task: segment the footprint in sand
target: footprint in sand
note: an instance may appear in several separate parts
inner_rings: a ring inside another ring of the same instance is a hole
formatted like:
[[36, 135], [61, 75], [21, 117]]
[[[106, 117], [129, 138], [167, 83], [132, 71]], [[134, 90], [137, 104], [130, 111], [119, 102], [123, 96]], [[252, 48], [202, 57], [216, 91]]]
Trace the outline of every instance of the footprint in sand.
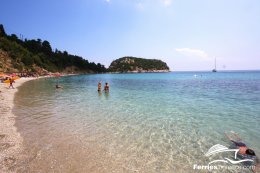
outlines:
[[3, 159], [5, 160], [3, 162], [5, 166], [9, 167], [16, 162], [16, 159], [12, 157], [8, 157]]
[[8, 143], [0, 143], [0, 151], [6, 150], [7, 149], [11, 147], [12, 145]]
[[7, 108], [3, 108], [2, 111], [3, 112], [7, 112], [11, 110], [11, 108], [9, 107], [5, 107]]
[[0, 140], [1, 140], [7, 135], [4, 134], [0, 134]]

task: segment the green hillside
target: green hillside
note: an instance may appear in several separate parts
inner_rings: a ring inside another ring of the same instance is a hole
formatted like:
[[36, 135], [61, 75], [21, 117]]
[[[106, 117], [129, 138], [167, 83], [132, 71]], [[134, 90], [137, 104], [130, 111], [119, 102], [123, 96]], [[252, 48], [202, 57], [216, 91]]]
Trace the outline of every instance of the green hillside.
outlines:
[[35, 72], [39, 73], [43, 71], [55, 72], [78, 73], [99, 73], [106, 72], [106, 68], [99, 63], [90, 62], [84, 59], [80, 56], [72, 55], [65, 51], [53, 50], [49, 42], [45, 40], [44, 42], [40, 39], [34, 40], [35, 39], [29, 40], [22, 40], [18, 38], [15, 34], [7, 35], [4, 29], [3, 25], [0, 25], [0, 72]]
[[168, 72], [169, 70], [169, 68], [166, 63], [160, 60], [154, 59], [148, 59], [132, 57], [123, 57], [113, 61], [110, 66], [109, 69], [110, 72]]

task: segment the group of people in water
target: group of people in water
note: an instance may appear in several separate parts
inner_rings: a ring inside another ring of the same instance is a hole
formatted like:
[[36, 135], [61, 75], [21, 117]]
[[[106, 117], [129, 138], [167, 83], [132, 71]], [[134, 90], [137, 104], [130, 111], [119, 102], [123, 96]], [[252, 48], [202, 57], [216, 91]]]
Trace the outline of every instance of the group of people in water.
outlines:
[[[104, 88], [104, 90], [102, 91], [109, 92], [109, 85], [106, 81]], [[100, 81], [98, 84], [98, 90], [96, 91], [101, 92], [102, 88], [102, 84]]]
[[[247, 147], [247, 146], [242, 140], [236, 133], [232, 131], [231, 134], [236, 138], [233, 138], [225, 133], [224, 133], [227, 138], [231, 141], [238, 150], [238, 154], [241, 158], [245, 158], [253, 160], [255, 166], [252, 171], [254, 172], [258, 172], [260, 163], [259, 159], [256, 155], [254, 151], [254, 150], [251, 149]], [[108, 94], [109, 90], [109, 85], [106, 81], [103, 91]], [[97, 90], [100, 95], [102, 91], [102, 82], [99, 82], [98, 84], [98, 88]], [[56, 85], [56, 88], [58, 88], [61, 86]]]
[[[104, 88], [104, 90], [102, 91], [109, 92], [109, 85], [106, 81]], [[97, 91], [100, 92], [101, 92], [102, 88], [102, 83], [100, 82], [98, 83], [98, 87]], [[62, 85], [56, 84], [55, 88], [56, 86], [56, 89], [60, 89], [64, 87], [60, 86]]]

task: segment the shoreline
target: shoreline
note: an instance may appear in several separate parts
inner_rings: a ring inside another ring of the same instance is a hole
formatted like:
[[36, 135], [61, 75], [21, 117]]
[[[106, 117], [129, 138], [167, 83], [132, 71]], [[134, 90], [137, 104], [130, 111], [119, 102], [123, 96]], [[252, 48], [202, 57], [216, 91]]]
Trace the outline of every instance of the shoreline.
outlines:
[[0, 101], [1, 99], [0, 110], [1, 113], [0, 118], [0, 172], [16, 172], [13, 170], [10, 169], [15, 166], [19, 156], [22, 150], [22, 147], [23, 139], [15, 126], [15, 120], [16, 116], [13, 113], [14, 103], [14, 99], [15, 95], [18, 91], [20, 86], [29, 81], [37, 79], [41, 79], [39, 78], [31, 77], [29, 78], [22, 78], [15, 81], [14, 85], [15, 89], [9, 89], [7, 84], [3, 83], [0, 83]]
[[104, 74], [129, 74], [144, 73], [169, 73], [173, 71], [167, 70], [157, 70], [155, 71], [132, 71], [118, 72], [108, 72]]

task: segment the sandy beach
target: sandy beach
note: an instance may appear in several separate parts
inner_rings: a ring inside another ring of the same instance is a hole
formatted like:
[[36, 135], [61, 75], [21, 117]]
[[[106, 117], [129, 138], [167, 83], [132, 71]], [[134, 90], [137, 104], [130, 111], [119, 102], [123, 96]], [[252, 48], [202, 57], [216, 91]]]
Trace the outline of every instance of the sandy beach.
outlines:
[[22, 85], [24, 83], [31, 80], [35, 79], [37, 78], [22, 78], [17, 80], [16, 80], [14, 84], [15, 89], [10, 89], [8, 88], [8, 84], [2, 83], [0, 83], [0, 101], [1, 99], [0, 110], [1, 114], [0, 115], [0, 172], [15, 172], [14, 168], [17, 162], [17, 161], [19, 154], [22, 150], [22, 144], [23, 140], [19, 133], [18, 133], [16, 128], [15, 125], [15, 116], [12, 111], [14, 104], [14, 98], [15, 94], [18, 90], [18, 87]]

